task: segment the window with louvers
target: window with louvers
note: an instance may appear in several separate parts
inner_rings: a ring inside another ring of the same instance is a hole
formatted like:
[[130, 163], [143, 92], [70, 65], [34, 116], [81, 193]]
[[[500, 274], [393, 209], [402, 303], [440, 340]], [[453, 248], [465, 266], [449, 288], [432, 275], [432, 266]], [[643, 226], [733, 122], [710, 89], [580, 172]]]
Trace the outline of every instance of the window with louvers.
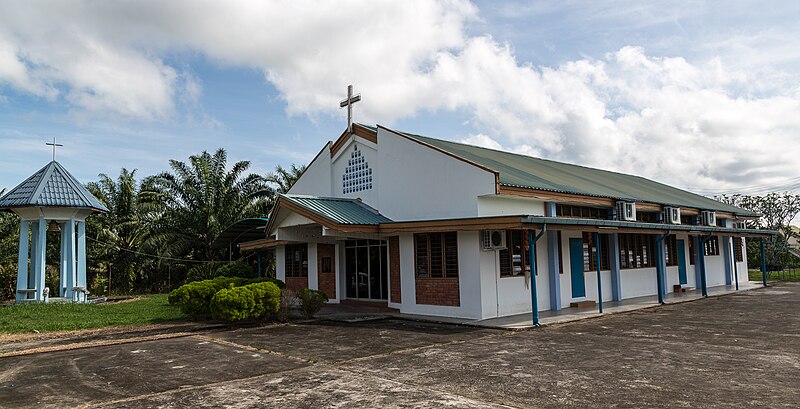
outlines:
[[308, 249], [307, 244], [295, 244], [293, 245], [286, 245], [285, 250], [285, 273], [286, 277], [308, 277]]
[[655, 263], [653, 240], [652, 236], [637, 234], [619, 234], [620, 264], [620, 269], [630, 269], [654, 267]]
[[736, 236], [733, 240], [733, 247], [735, 259], [738, 263], [743, 261], [743, 242], [742, 238]]
[[[596, 271], [597, 267], [596, 265], [597, 247], [594, 241], [594, 233], [583, 233], [583, 245], [584, 267], [584, 271]], [[609, 243], [607, 234], [600, 234], [600, 266], [601, 270], [610, 270]]]
[[500, 273], [501, 277], [508, 277], [521, 275], [526, 271], [530, 271], [529, 250], [527, 236], [525, 231], [521, 230], [508, 230], [506, 233], [506, 248], [499, 251], [500, 265]]
[[420, 278], [454, 278], [458, 277], [458, 257], [457, 232], [414, 234], [415, 250], [415, 260], [416, 276]]

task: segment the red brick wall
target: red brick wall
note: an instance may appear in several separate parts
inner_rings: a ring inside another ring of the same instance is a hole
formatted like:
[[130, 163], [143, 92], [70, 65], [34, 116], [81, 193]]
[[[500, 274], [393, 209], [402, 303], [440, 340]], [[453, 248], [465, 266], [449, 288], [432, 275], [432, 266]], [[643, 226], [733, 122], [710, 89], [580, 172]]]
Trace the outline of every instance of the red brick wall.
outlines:
[[308, 277], [286, 277], [285, 285], [286, 283], [286, 289], [296, 292], [303, 288], [308, 288]]
[[389, 261], [390, 298], [392, 303], [401, 303], [402, 301], [401, 295], [400, 270], [399, 237], [390, 237], [388, 241]]
[[416, 302], [418, 304], [448, 306], [460, 306], [460, 295], [458, 278], [415, 278]]
[[[318, 258], [317, 262], [318, 268], [318, 288], [327, 295], [330, 300], [336, 298], [336, 268], [335, 245], [331, 244], [317, 244], [317, 250]], [[322, 260], [327, 257], [330, 258], [331, 262], [330, 268], [331, 272], [323, 272], [323, 264]]]

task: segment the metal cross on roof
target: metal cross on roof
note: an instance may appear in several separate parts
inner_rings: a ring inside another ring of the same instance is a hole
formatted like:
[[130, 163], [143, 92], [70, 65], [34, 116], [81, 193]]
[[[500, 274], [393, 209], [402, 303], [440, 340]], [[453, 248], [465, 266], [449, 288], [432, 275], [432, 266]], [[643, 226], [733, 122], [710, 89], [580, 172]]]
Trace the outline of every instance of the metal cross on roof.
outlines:
[[56, 137], [53, 137], [53, 142], [51, 143], [46, 143], [46, 145], [51, 146], [52, 146], [53, 152], [53, 161], [57, 160], [56, 159], [56, 151], [57, 147], [61, 147], [64, 145], [56, 143]]
[[347, 93], [347, 99], [340, 102], [340, 108], [347, 107], [348, 111], [348, 133], [352, 133], [352, 104], [361, 100], [361, 96], [360, 94], [353, 96], [353, 86], [348, 84]]

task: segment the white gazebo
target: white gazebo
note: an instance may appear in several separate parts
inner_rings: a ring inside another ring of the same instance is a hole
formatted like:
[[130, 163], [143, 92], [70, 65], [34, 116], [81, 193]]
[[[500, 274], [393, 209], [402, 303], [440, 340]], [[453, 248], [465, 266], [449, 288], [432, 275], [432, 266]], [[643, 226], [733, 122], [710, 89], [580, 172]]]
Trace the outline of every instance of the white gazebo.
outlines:
[[45, 301], [48, 294], [45, 288], [45, 273], [47, 241], [47, 231], [60, 231], [61, 237], [59, 296], [75, 302], [87, 302], [86, 263], [86, 218], [96, 212], [107, 213], [108, 209], [79, 182], [60, 164], [54, 160], [0, 198], [0, 210], [11, 211], [20, 217], [20, 229], [16, 302]]

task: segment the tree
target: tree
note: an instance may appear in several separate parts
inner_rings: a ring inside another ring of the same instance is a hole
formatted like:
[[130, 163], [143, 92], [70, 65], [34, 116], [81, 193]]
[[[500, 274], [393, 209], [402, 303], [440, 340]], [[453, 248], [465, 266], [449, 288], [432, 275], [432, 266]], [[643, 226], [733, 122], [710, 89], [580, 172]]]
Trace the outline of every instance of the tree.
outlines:
[[228, 171], [226, 151], [220, 148], [213, 155], [205, 151], [199, 155], [191, 156], [188, 163], [175, 160], [170, 161], [171, 172], [162, 173], [146, 180], [148, 188], [142, 192], [144, 200], [153, 205], [160, 206], [162, 210], [154, 222], [149, 240], [166, 255], [173, 257], [185, 257], [196, 260], [215, 260], [221, 258], [222, 253], [212, 247], [213, 242], [226, 227], [243, 218], [261, 216], [264, 212], [263, 206], [274, 198], [274, 190], [269, 187], [265, 178], [256, 174], [245, 174], [250, 165], [250, 161], [238, 161]]
[[[788, 244], [789, 237], [797, 236], [796, 232], [791, 229], [791, 223], [800, 213], [800, 196], [788, 192], [780, 193], [773, 192], [762, 196], [753, 196], [737, 194], [717, 196], [717, 200], [758, 213], [761, 217], [744, 221], [746, 228], [771, 230], [778, 231], [778, 235], [773, 236], [765, 241], [765, 257], [769, 270], [781, 269], [789, 263], [791, 257]], [[756, 263], [760, 265], [760, 249], [757, 241], [750, 240], [748, 246], [748, 260], [750, 264]]]
[[286, 194], [300, 177], [305, 170], [307, 166], [298, 166], [293, 163], [288, 170], [279, 165], [276, 167], [275, 171], [267, 175], [266, 180], [277, 185], [276, 193], [281, 194]]
[[109, 213], [95, 216], [88, 219], [88, 233], [95, 241], [93, 248], [93, 257], [101, 269], [111, 273], [111, 283], [116, 290], [127, 293], [137, 287], [142, 287], [142, 261], [136, 254], [148, 238], [151, 215], [148, 204], [141, 201], [142, 186], [136, 181], [136, 170], [130, 171], [124, 167], [115, 180], [105, 174], [99, 174], [99, 181], [87, 184], [87, 189], [109, 208]]

